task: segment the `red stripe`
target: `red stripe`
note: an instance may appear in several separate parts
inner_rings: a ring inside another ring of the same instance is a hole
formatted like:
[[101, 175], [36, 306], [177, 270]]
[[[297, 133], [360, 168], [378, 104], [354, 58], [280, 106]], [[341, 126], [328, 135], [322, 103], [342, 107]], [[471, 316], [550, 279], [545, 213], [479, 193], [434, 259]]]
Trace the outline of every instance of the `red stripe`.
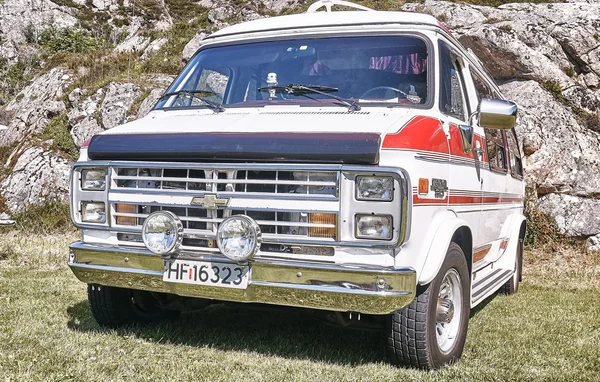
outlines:
[[448, 154], [448, 143], [440, 121], [431, 117], [418, 116], [409, 121], [397, 134], [387, 134], [383, 142], [382, 148], [386, 149], [399, 149], [424, 150]]
[[522, 203], [524, 199], [522, 198], [515, 198], [493, 197], [483, 197], [485, 198], [474, 196], [453, 196], [447, 197], [443, 199], [431, 199], [419, 198], [418, 195], [413, 195], [413, 204], [438, 204], [440, 205], [448, 203], [451, 205], [466, 204], [478, 204], [482, 203], [487, 204], [515, 203]]

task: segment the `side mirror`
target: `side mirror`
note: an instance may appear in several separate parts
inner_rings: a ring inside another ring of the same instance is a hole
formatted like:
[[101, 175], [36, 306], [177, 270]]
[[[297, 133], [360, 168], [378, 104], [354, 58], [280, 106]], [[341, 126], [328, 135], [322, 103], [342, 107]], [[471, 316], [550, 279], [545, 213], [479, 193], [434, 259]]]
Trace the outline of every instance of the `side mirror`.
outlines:
[[511, 129], [516, 125], [517, 105], [513, 102], [495, 99], [482, 98], [478, 108], [479, 121], [479, 125], [486, 128], [499, 129]]

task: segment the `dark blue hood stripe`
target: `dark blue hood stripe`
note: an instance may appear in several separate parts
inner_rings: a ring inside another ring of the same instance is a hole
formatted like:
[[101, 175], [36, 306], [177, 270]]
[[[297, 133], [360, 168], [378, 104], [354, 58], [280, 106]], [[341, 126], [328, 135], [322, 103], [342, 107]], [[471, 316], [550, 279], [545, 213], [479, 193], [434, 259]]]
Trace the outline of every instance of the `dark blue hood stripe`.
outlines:
[[377, 164], [380, 144], [380, 135], [373, 133], [169, 133], [167, 134], [110, 134], [93, 136], [88, 148], [88, 158], [95, 160], [137, 160], [160, 161], [222, 161], [297, 162], [359, 164]]

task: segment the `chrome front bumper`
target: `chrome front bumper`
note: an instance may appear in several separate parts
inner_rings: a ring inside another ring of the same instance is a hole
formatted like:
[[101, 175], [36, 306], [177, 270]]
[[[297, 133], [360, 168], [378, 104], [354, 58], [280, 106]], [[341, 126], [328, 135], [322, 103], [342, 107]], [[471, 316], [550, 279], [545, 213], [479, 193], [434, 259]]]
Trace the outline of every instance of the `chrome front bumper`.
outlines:
[[[87, 244], [76, 242], [70, 245], [69, 265], [78, 279], [85, 283], [169, 293], [185, 296], [228, 301], [271, 304], [347, 312], [358, 312], [366, 314], [388, 314], [410, 303], [415, 298], [416, 284], [416, 273], [412, 268], [401, 269], [353, 267], [340, 265], [258, 260], [251, 262], [252, 273], [247, 289], [233, 289], [208, 286], [163, 282], [164, 259], [144, 249], [133, 249]], [[223, 258], [200, 257], [196, 255], [192, 258], [181, 254], [181, 258], [226, 263]]]

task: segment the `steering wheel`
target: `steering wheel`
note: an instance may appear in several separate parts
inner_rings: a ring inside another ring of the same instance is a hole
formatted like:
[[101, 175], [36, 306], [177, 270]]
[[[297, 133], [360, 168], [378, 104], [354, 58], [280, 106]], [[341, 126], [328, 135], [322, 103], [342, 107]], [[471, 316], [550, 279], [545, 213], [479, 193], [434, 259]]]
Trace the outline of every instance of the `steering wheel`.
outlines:
[[368, 90], [365, 93], [364, 92], [360, 98], [365, 98], [365, 96], [369, 93], [379, 90], [390, 90], [401, 94], [405, 96], [406, 98], [408, 95], [408, 94], [401, 90], [390, 86], [377, 86], [379, 87], [375, 87]]

